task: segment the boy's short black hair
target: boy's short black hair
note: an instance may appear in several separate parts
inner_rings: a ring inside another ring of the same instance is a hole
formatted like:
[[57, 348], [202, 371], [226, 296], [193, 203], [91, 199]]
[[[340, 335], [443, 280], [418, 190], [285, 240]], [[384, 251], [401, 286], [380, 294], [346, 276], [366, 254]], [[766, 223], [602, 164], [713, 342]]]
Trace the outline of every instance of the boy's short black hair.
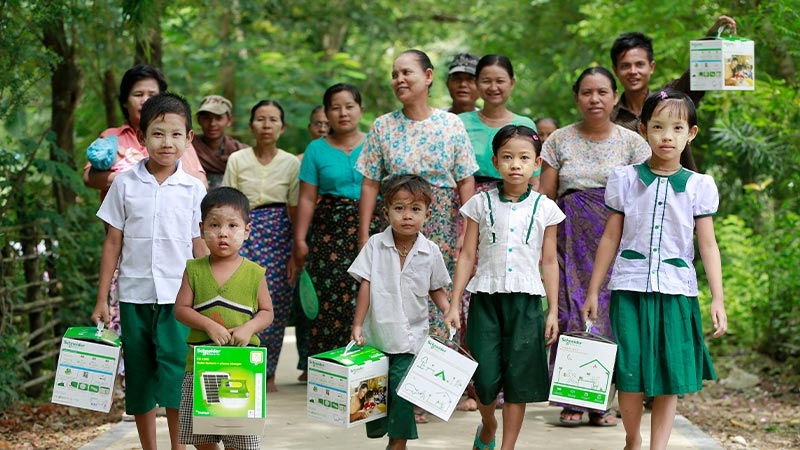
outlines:
[[140, 130], [145, 135], [149, 125], [155, 118], [164, 116], [166, 114], [171, 113], [183, 116], [185, 120], [187, 133], [192, 130], [192, 117], [191, 108], [188, 102], [182, 97], [173, 93], [166, 92], [150, 97], [142, 106], [140, 121]]
[[241, 214], [245, 224], [250, 223], [250, 205], [246, 196], [240, 191], [234, 188], [224, 186], [212, 189], [208, 192], [201, 202], [201, 220], [205, 222], [208, 212], [216, 207], [229, 206]]
[[621, 55], [634, 48], [640, 48], [646, 51], [649, 63], [654, 61], [654, 52], [652, 39], [640, 32], [630, 32], [621, 34], [613, 43], [610, 52], [611, 61], [613, 67], [616, 67], [619, 59]]
[[401, 190], [405, 190], [411, 193], [414, 198], [422, 198], [428, 208], [431, 205], [433, 196], [431, 186], [427, 181], [418, 175], [410, 174], [404, 174], [400, 175], [396, 175], [384, 180], [381, 185], [381, 194], [384, 204], [388, 208], [395, 195]]

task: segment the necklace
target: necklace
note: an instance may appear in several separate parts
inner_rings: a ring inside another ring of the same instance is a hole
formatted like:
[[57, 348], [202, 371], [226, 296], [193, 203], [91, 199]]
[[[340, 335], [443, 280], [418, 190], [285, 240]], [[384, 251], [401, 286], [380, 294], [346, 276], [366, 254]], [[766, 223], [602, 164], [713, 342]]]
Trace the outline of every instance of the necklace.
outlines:
[[415, 239], [408, 244], [398, 245], [396, 245], [397, 250], [400, 256], [404, 258], [409, 254], [411, 249], [412, 249], [414, 244], [416, 241], [416, 236]]

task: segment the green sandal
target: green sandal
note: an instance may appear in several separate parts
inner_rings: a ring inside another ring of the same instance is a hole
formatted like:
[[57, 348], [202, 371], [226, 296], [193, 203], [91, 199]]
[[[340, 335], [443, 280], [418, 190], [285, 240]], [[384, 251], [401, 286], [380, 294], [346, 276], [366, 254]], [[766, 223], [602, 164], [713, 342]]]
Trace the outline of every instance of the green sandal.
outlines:
[[492, 439], [489, 443], [483, 443], [480, 439], [480, 434], [483, 428], [482, 424], [478, 426], [475, 436], [473, 449], [482, 450], [495, 450], [496, 441], [494, 437]]

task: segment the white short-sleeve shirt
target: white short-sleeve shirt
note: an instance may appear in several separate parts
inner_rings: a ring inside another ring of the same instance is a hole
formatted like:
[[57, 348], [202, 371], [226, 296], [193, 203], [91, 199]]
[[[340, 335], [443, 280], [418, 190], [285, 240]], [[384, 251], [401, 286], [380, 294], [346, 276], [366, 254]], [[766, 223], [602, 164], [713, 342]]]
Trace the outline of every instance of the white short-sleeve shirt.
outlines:
[[543, 195], [529, 189], [528, 195], [516, 203], [500, 198], [500, 191], [496, 188], [475, 195], [467, 201], [460, 211], [463, 216], [476, 222], [479, 228], [478, 265], [475, 275], [466, 286], [469, 292], [500, 293], [526, 293], [534, 295], [546, 295], [539, 271], [539, 266], [545, 229], [563, 221], [566, 217], [554, 201]]
[[99, 218], [123, 233], [123, 242], [119, 265], [118, 284], [120, 302], [143, 304], [173, 304], [176, 299], [186, 262], [193, 257], [192, 239], [200, 236], [200, 203], [207, 191], [200, 181], [184, 172], [179, 161], [176, 172], [159, 185], [145, 167], [146, 158], [127, 172], [118, 174], [114, 180], [97, 214]]
[[372, 235], [348, 270], [350, 274], [360, 282], [366, 280], [370, 282], [370, 306], [364, 322], [364, 335], [368, 344], [386, 353], [394, 354], [407, 353], [416, 354], [428, 335], [429, 330], [428, 311], [429, 292], [448, 286], [451, 281], [440, 250], [437, 245], [420, 234], [406, 257], [404, 266], [400, 267], [400, 257], [395, 245], [391, 227], [388, 227], [384, 232]]
[[719, 202], [718, 190], [712, 178], [683, 168], [673, 175], [661, 176], [654, 174], [645, 163], [614, 168], [606, 187], [605, 200], [607, 208], [624, 215], [623, 231], [609, 286], [609, 290], [626, 290], [638, 292], [656, 292], [675, 295], [698, 296], [696, 272], [693, 263], [695, 218], [716, 214]]

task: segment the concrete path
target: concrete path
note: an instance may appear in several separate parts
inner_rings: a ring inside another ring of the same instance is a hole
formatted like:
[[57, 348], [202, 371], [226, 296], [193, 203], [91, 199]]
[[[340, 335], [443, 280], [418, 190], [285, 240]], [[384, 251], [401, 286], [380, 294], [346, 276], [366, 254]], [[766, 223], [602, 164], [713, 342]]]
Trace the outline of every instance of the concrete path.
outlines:
[[[318, 448], [329, 450], [381, 450], [386, 447], [387, 439], [375, 440], [366, 438], [363, 425], [348, 430], [308, 419], [305, 414], [306, 386], [297, 382], [297, 356], [293, 328], [288, 328], [276, 376], [279, 392], [268, 396], [267, 433], [262, 439], [262, 449], [281, 450], [304, 450]], [[522, 431], [516, 449], [618, 450], [624, 447], [624, 430], [622, 424], [616, 427], [597, 427], [586, 425], [575, 428], [558, 426], [559, 410], [544, 403], [533, 403], [528, 405]], [[455, 412], [447, 423], [429, 414], [432, 422], [418, 426], [420, 439], [409, 443], [409, 449], [470, 449], [476, 428], [480, 421], [478, 412]], [[677, 416], [668, 450], [723, 450], [722, 446], [683, 417]], [[121, 422], [79, 450], [126, 450], [141, 449], [133, 422]], [[166, 419], [158, 418], [158, 445], [160, 450], [170, 449]], [[648, 449], [650, 417], [648, 413], [643, 419], [642, 434]], [[500, 448], [500, 435], [496, 447]], [[497, 411], [498, 421], [502, 417]]]

